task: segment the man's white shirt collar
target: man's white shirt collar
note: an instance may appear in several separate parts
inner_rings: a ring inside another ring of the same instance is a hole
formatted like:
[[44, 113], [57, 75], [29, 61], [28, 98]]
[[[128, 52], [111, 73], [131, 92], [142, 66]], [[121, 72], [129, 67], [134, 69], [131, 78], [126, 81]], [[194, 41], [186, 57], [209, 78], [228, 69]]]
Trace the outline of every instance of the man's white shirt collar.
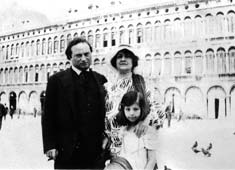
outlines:
[[75, 71], [77, 75], [80, 75], [81, 71], [81, 70], [78, 69], [72, 65], [72, 69]]

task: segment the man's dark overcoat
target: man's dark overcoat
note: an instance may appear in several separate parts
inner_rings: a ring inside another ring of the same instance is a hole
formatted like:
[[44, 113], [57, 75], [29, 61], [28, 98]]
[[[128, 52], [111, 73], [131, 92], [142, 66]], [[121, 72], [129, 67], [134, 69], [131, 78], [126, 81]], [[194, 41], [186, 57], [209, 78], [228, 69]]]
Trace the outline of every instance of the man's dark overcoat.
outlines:
[[[70, 68], [66, 70], [58, 73], [57, 73], [49, 78], [46, 91], [45, 105], [42, 116], [42, 124], [43, 146], [44, 152], [54, 148], [58, 150], [60, 155], [60, 159], [65, 160], [70, 158], [76, 145], [77, 145], [80, 140], [78, 134], [78, 129], [77, 122], [78, 124], [79, 114], [78, 103], [76, 94], [76, 87], [73, 78], [74, 71]], [[94, 128], [92, 124], [87, 128], [93, 128], [96, 130], [98, 137], [104, 130], [105, 108], [105, 89], [103, 85], [107, 80], [104, 76], [94, 71], [91, 71], [91, 74], [97, 85], [99, 98], [100, 106], [98, 113], [99, 115], [93, 118], [100, 122]]]

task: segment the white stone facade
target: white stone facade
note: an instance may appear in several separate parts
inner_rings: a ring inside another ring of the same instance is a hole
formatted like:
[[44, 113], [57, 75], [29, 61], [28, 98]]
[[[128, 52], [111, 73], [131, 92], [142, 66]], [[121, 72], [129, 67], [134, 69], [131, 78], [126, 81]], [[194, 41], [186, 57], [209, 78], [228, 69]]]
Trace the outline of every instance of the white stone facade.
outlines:
[[93, 55], [93, 68], [107, 76], [110, 80], [114, 77], [108, 63], [112, 50], [121, 43], [131, 44], [138, 49], [140, 58], [138, 72], [144, 76], [148, 85], [154, 94], [152, 97], [160, 102], [168, 103], [170, 100], [174, 100], [176, 116], [180, 108], [189, 116], [196, 114], [204, 118], [216, 118], [235, 117], [235, 2], [231, 0], [226, 1], [214, 0], [203, 1], [198, 0], [192, 1], [185, 2], [177, 1], [166, 3], [156, 4], [120, 11], [115, 14], [115, 11], [99, 15], [95, 15], [81, 19], [44, 27], [32, 29], [0, 36], [0, 101], [9, 105], [15, 102], [15, 106], [26, 112], [33, 112], [34, 107], [40, 110], [41, 105], [40, 101], [44, 95], [47, 79], [51, 75], [70, 66], [64, 53], [67, 43], [72, 37], [83, 36], [87, 38], [94, 48]]

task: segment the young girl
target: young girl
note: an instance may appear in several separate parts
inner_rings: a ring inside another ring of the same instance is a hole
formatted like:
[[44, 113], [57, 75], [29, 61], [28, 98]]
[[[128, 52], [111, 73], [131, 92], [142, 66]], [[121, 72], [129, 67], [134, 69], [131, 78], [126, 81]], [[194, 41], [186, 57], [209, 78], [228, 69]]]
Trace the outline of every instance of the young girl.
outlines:
[[[141, 169], [145, 169], [152, 170], [156, 168], [156, 150], [155, 152], [156, 144], [155, 146], [156, 139], [156, 135], [157, 131], [152, 127], [148, 127], [147, 132], [143, 135], [138, 138], [134, 131], [136, 125], [137, 126], [139, 122], [144, 120], [148, 114], [144, 112], [145, 110], [146, 104], [143, 96], [139, 92], [135, 91], [130, 91], [125, 93], [121, 101], [118, 115], [117, 116], [117, 123], [121, 126], [123, 126], [120, 133], [122, 142], [121, 150], [119, 156], [125, 158], [130, 164], [133, 169], [137, 170]], [[105, 168], [108, 169], [113, 169], [111, 168]], [[111, 162], [112, 165], [112, 159]]]

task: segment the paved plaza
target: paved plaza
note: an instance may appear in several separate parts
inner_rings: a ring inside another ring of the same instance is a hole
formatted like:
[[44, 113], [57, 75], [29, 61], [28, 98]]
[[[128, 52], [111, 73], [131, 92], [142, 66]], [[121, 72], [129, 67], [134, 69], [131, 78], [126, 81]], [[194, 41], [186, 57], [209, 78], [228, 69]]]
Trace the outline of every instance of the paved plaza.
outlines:
[[[230, 170], [235, 169], [235, 146], [234, 148], [235, 140], [235, 125], [234, 120], [224, 119], [219, 120], [180, 120], [182, 121], [173, 120], [172, 125], [169, 129], [165, 123], [164, 127], [159, 132], [158, 148], [156, 153], [157, 155], [159, 168], [163, 169], [164, 165], [173, 170], [179, 169], [192, 170], [190, 169], [201, 170]], [[0, 132], [0, 139], [1, 143], [0, 148], [0, 169], [53, 169], [53, 161], [48, 162], [42, 151], [42, 141], [41, 132], [40, 117], [26, 116], [19, 118], [15, 117], [11, 120], [8, 116], [6, 120], [3, 120], [3, 126]], [[210, 157], [204, 155], [202, 152], [194, 153], [191, 148], [196, 140], [198, 143], [198, 149], [205, 148], [209, 145], [210, 141], [213, 145]]]

